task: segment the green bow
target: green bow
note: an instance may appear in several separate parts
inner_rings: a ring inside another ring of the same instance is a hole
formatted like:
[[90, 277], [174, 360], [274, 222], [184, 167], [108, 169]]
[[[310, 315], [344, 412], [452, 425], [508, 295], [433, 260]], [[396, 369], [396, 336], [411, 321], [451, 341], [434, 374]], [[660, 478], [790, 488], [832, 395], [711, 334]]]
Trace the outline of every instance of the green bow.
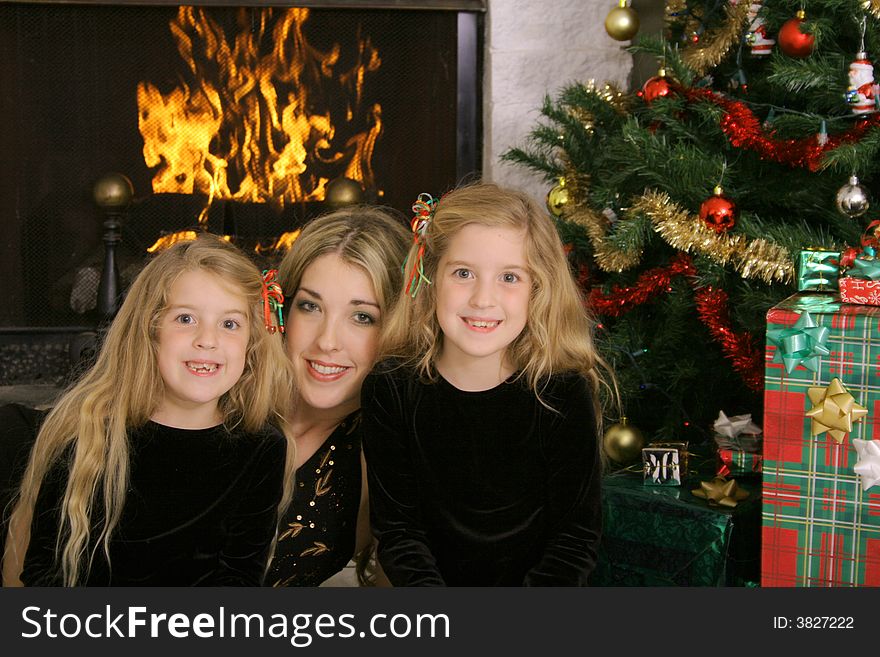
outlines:
[[767, 331], [767, 339], [776, 349], [773, 362], [783, 364], [787, 373], [791, 374], [798, 365], [802, 365], [807, 369], [816, 372], [819, 368], [819, 356], [829, 356], [830, 351], [825, 345], [829, 336], [829, 330], [825, 327], [818, 326], [808, 312], [803, 312], [793, 327]]
[[861, 257], [857, 257], [854, 261], [852, 267], [848, 273], [851, 277], [862, 279], [875, 281], [880, 280], [880, 260], [873, 258], [869, 259]]

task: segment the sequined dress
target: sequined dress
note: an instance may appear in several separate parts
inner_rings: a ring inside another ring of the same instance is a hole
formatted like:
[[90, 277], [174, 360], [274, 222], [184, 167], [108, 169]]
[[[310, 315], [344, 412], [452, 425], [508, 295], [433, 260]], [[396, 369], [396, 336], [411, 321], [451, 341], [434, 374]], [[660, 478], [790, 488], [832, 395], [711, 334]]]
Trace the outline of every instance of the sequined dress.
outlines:
[[356, 530], [362, 483], [360, 412], [356, 411], [340, 423], [318, 450], [297, 470], [294, 497], [287, 513], [280, 525], [275, 554], [265, 582], [273, 586], [317, 586], [344, 568], [353, 557], [356, 541]]

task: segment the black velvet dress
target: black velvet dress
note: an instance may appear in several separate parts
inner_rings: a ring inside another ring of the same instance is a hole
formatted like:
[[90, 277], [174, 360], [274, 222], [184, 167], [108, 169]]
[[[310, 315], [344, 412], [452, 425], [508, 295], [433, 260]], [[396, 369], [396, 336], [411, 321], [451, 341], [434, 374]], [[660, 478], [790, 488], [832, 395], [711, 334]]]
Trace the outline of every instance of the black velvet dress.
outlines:
[[362, 390], [363, 438], [368, 467], [372, 528], [378, 540], [378, 559], [394, 586], [520, 586], [585, 585], [594, 565], [601, 532], [601, 468], [591, 396], [587, 382], [578, 375], [553, 376], [541, 396], [555, 411], [544, 407], [522, 381], [506, 382], [488, 391], [462, 392], [441, 378], [433, 384], [420, 383], [409, 370], [398, 369], [369, 375]]
[[[110, 541], [110, 564], [99, 546], [84, 586], [261, 586], [277, 524], [277, 506], [282, 495], [286, 441], [279, 431], [268, 427], [259, 434], [231, 433], [221, 426], [198, 430], [176, 429], [151, 422], [129, 433], [131, 461], [128, 492], [122, 516]], [[66, 457], [50, 468], [39, 492], [21, 580], [28, 586], [58, 586], [63, 582], [55, 560], [55, 545], [68, 464]], [[101, 521], [98, 517], [93, 524], [91, 550], [94, 546]], [[24, 424], [18, 430], [35, 435], [38, 427]], [[95, 507], [100, 515], [102, 505], [99, 499]]]
[[37, 431], [48, 411], [35, 409], [21, 404], [10, 403], [0, 406], [0, 515], [0, 558], [2, 558], [8, 527], [8, 520], [12, 510], [12, 502], [16, 495], [24, 472]]
[[318, 450], [297, 470], [294, 498], [285, 517], [280, 524], [279, 536], [266, 583], [273, 586], [317, 586], [344, 568], [353, 557], [356, 541], [356, 531], [362, 484], [360, 412], [356, 411], [345, 419], [332, 433]]

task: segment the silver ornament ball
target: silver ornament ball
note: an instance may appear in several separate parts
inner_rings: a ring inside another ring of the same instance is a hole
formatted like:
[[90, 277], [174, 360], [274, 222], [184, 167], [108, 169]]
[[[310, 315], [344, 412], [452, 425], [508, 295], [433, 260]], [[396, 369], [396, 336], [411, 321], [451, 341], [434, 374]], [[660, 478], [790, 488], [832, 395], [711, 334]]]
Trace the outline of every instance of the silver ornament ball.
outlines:
[[868, 190], [860, 184], [857, 177], [854, 175], [849, 178], [848, 183], [841, 187], [836, 194], [836, 204], [839, 211], [843, 214], [849, 217], [854, 218], [861, 216], [869, 209], [870, 205]]

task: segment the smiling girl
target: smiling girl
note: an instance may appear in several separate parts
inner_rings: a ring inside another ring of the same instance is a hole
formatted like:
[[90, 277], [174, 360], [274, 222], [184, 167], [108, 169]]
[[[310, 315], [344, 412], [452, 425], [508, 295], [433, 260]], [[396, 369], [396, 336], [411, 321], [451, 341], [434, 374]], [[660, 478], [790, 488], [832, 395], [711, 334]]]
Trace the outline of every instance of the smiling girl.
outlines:
[[96, 363], [61, 399], [45, 419], [19, 413], [3, 417], [19, 417], [17, 431], [38, 433], [23, 480], [20, 497], [12, 517], [4, 562], [4, 585], [112, 585], [116, 586], [259, 585], [263, 580], [277, 526], [279, 508], [284, 508], [294, 455], [283, 432], [291, 394], [291, 378], [278, 333], [264, 322], [264, 281], [258, 269], [239, 249], [206, 233], [194, 241], [179, 242], [157, 256], [139, 274], [108, 331]]
[[406, 260], [404, 297], [387, 323], [382, 352], [398, 358], [380, 364], [364, 385], [363, 433], [370, 480], [372, 525], [378, 541], [378, 559], [390, 581], [397, 586], [438, 586], [585, 585], [594, 565], [601, 531], [599, 434], [601, 417], [598, 401], [601, 361], [592, 343], [592, 324], [573, 279], [557, 231], [549, 216], [524, 194], [486, 183], [452, 190], [438, 202], [424, 194], [414, 207], [415, 241]]

